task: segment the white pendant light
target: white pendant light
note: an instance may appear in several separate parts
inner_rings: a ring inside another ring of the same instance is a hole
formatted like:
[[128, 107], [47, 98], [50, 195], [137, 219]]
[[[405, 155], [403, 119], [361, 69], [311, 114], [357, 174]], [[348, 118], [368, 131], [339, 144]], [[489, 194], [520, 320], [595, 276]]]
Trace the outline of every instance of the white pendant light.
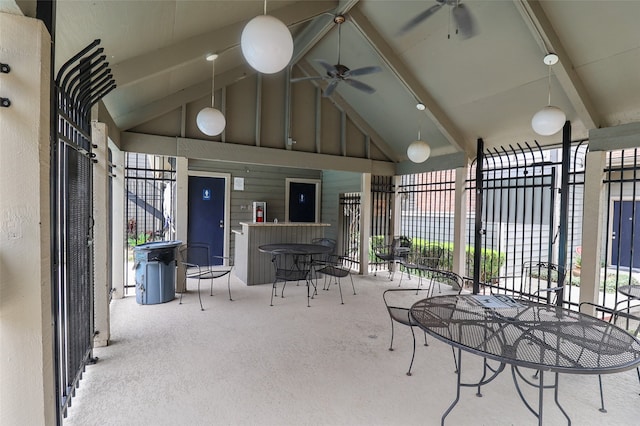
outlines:
[[560, 108], [551, 105], [551, 93], [550, 84], [551, 66], [558, 62], [558, 55], [549, 52], [543, 59], [545, 64], [549, 66], [548, 83], [548, 105], [539, 111], [532, 117], [531, 124], [534, 131], [540, 135], [547, 136], [553, 135], [562, 129], [566, 121], [566, 115]]
[[410, 144], [407, 150], [407, 154], [410, 160], [415, 163], [422, 163], [428, 159], [430, 155], [431, 150], [429, 145], [425, 142], [419, 139]]
[[276, 18], [266, 14], [266, 0], [264, 2], [264, 15], [257, 16], [247, 23], [243, 30], [241, 37], [241, 49], [243, 54], [249, 65], [261, 73], [270, 74], [277, 73], [286, 67], [289, 63], [293, 54], [293, 40], [290, 32], [286, 25]]
[[[428, 159], [430, 155], [431, 149], [429, 145], [424, 141], [421, 140], [420, 129], [418, 131], [418, 136], [417, 140], [411, 143], [407, 149], [407, 155], [410, 160], [415, 163], [422, 163]], [[424, 104], [419, 103], [415, 106], [418, 110], [422, 111], [426, 108]]]
[[214, 96], [215, 92], [214, 79], [215, 75], [214, 62], [218, 55], [214, 54], [209, 56], [205, 59], [212, 62], [212, 86], [211, 107], [205, 107], [197, 114], [196, 121], [198, 128], [205, 134], [209, 136], [215, 136], [222, 133], [226, 125], [226, 120], [222, 112], [214, 107]]

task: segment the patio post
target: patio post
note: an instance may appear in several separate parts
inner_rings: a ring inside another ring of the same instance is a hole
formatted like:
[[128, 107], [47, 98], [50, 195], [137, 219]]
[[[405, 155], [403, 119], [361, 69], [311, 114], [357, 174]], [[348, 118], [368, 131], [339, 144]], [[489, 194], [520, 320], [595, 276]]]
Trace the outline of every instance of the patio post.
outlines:
[[[580, 303], [586, 302], [598, 304], [599, 300], [601, 252], [603, 229], [604, 206], [603, 201], [604, 192], [603, 187], [606, 151], [589, 151], [586, 158], [583, 209], [582, 238], [582, 264], [580, 280]], [[593, 307], [586, 306], [586, 313], [595, 314]]]

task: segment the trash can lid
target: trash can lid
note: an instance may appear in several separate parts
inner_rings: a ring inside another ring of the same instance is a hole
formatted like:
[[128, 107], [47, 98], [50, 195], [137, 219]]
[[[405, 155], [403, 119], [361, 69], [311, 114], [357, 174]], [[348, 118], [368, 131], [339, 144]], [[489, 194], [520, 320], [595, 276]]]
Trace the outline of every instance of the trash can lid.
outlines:
[[134, 247], [134, 250], [152, 250], [166, 248], [174, 248], [182, 245], [182, 241], [177, 240], [173, 241], [159, 241], [141, 244]]

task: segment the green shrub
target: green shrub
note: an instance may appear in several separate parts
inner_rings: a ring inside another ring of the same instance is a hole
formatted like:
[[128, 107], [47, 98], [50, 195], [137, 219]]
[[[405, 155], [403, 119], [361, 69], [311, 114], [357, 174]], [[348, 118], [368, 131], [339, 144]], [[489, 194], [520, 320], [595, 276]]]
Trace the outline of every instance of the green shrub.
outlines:
[[[479, 280], [482, 282], [487, 282], [494, 277], [499, 276], [500, 269], [504, 264], [506, 260], [506, 255], [495, 250], [491, 250], [483, 249], [481, 253], [481, 258], [480, 275]], [[466, 259], [467, 269], [471, 275], [474, 269], [474, 260], [475, 248], [473, 247], [467, 246], [466, 251]]]
[[145, 233], [140, 233], [136, 238], [132, 237], [128, 237], [128, 244], [130, 247], [134, 247], [148, 242], [152, 239], [152, 234], [149, 232]]
[[[625, 273], [616, 274], [616, 273], [609, 272], [600, 286], [600, 290], [603, 290], [607, 293], [615, 293], [617, 290], [617, 284], [618, 282], [622, 284], [640, 285], [640, 281], [638, 281], [633, 275], [629, 281], [629, 275]], [[535, 268], [529, 276], [543, 280], [547, 280], [547, 269], [541, 268], [539, 275], [537, 270]], [[571, 285], [578, 287], [580, 286], [580, 277], [572, 276], [571, 270], [567, 270], [566, 273], [570, 278]], [[558, 272], [554, 270], [551, 270], [551, 274], [550, 281], [557, 283], [558, 281]]]
[[[452, 242], [434, 242], [415, 237], [412, 241], [412, 253], [419, 257], [439, 257], [439, 269], [452, 271], [453, 267], [454, 247]], [[485, 282], [491, 278], [499, 275], [500, 268], [504, 265], [506, 258], [504, 254], [494, 250], [483, 249], [481, 257], [480, 281]], [[466, 247], [466, 270], [470, 276], [473, 272], [474, 258], [474, 247]]]

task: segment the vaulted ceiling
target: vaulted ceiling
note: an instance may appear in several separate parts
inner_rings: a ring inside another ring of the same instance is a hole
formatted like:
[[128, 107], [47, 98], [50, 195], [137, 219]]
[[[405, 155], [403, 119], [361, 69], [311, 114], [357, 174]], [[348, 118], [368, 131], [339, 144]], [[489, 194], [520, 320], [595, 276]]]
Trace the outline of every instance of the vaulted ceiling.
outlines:
[[[524, 0], [465, 0], [478, 32], [468, 39], [458, 34], [448, 4], [408, 32], [399, 35], [399, 29], [413, 17], [435, 4], [437, 0], [335, 0], [267, 1], [267, 11], [287, 24], [294, 37], [295, 49], [291, 70], [264, 79], [323, 75], [323, 69], [315, 59], [323, 59], [331, 64], [337, 63], [338, 32], [332, 18], [338, 13], [346, 16], [341, 35], [341, 62], [352, 69], [372, 65], [381, 66], [382, 72], [357, 78], [377, 90], [369, 95], [341, 83], [330, 100], [375, 144], [388, 162], [404, 163], [408, 146], [418, 134], [433, 147], [430, 162], [461, 152], [474, 158], [477, 137], [490, 147], [536, 141], [543, 145], [560, 142], [561, 135], [542, 137], [531, 131], [531, 116], [548, 103], [548, 67], [542, 62], [546, 52], [555, 52], [561, 61], [551, 68], [551, 103], [563, 109], [572, 125], [572, 138], [586, 138], [589, 129], [640, 121], [640, 1]], [[250, 19], [263, 13], [263, 0], [207, 1], [83, 1], [57, 0], [56, 67], [96, 38], [100, 38], [118, 86], [104, 98], [104, 105], [120, 130], [154, 132], [151, 124], [189, 103], [205, 104], [211, 93], [211, 65], [203, 59], [207, 53], [217, 52], [215, 87], [229, 88], [256, 75], [243, 58], [239, 45], [241, 30]], [[289, 90], [302, 91], [327, 86], [324, 80], [292, 83]], [[422, 113], [414, 107], [419, 100], [428, 107]]]

